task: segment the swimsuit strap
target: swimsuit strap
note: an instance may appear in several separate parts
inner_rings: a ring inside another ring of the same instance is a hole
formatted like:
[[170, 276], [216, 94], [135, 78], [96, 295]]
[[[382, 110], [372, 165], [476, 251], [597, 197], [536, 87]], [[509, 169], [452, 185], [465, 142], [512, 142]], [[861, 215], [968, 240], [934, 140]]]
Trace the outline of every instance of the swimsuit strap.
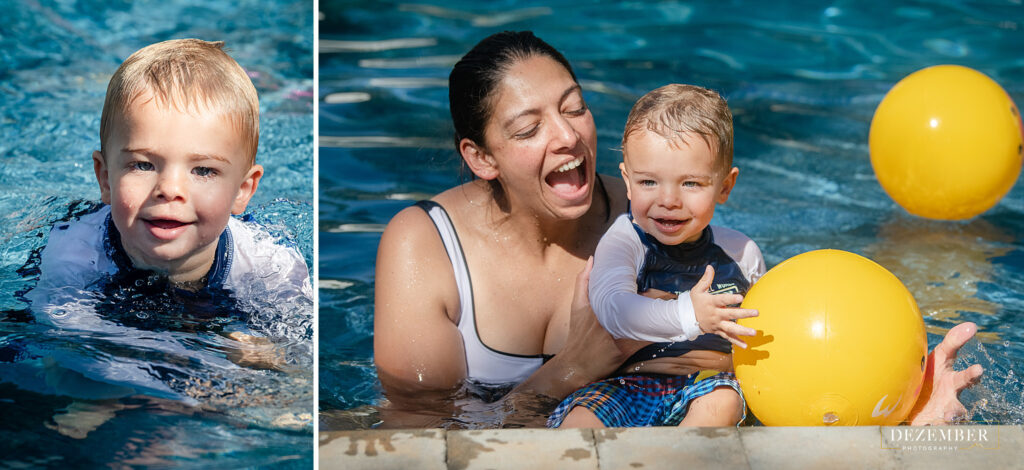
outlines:
[[466, 355], [468, 379], [480, 383], [499, 384], [518, 383], [527, 378], [551, 356], [541, 354], [535, 355], [522, 355], [498, 351], [487, 346], [480, 338], [475, 319], [472, 286], [468, 268], [458, 235], [448, 214], [441, 205], [433, 201], [420, 201], [414, 204], [428, 213], [436, 228], [451, 262], [460, 299], [460, 317], [456, 325], [462, 335]]
[[458, 235], [450, 218], [444, 208], [436, 202], [428, 200], [423, 200], [415, 203], [416, 206], [424, 210], [431, 218], [445, 247], [446, 252], [451, 262], [454, 273], [460, 300], [460, 316], [458, 323], [461, 329], [463, 322], [474, 322], [472, 284], [465, 258]]

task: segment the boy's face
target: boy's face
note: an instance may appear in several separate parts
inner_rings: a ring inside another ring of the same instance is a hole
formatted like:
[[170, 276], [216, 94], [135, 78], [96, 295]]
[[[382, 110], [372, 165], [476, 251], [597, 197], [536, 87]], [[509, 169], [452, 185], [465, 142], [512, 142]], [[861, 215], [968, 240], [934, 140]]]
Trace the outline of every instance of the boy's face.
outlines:
[[228, 118], [217, 112], [205, 111], [191, 115], [159, 102], [150, 95], [137, 99], [115, 125], [107, 143], [106, 155], [93, 152], [94, 168], [101, 190], [103, 202], [111, 206], [112, 219], [121, 235], [123, 247], [135, 266], [167, 273], [172, 281], [195, 281], [205, 275], [212, 263], [219, 238], [232, 214], [242, 214], [257, 187], [263, 171], [260, 165], [251, 165], [240, 135]]
[[664, 245], [673, 245], [696, 241], [712, 219], [716, 204], [726, 202], [738, 176], [738, 168], [732, 168], [727, 172], [715, 169], [716, 156], [702, 137], [691, 133], [685, 134], [683, 140], [672, 143], [658, 134], [647, 131], [637, 131], [629, 137], [624, 146], [624, 162], [619, 166], [626, 184], [634, 222]]

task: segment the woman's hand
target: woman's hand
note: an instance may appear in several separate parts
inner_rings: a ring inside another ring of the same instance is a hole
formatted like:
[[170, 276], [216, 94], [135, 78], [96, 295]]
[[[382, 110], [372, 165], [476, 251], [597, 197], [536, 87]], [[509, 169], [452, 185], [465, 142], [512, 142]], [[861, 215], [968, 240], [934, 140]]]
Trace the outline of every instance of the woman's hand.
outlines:
[[948, 424], [965, 415], [967, 411], [958, 398], [960, 392], [978, 382], [983, 372], [982, 366], [975, 364], [962, 371], [953, 370], [958, 350], [977, 333], [977, 326], [973, 323], [967, 322], [958, 325], [951, 329], [928, 357], [923, 386], [917, 402], [908, 419], [911, 425], [939, 425]]
[[608, 377], [621, 365], [624, 360], [648, 343], [636, 341], [624, 341], [619, 345], [598, 321], [590, 305], [588, 292], [590, 272], [593, 266], [593, 257], [589, 257], [586, 267], [577, 275], [571, 307], [568, 337], [564, 346], [546, 366], [559, 368], [559, 373], [552, 378], [547, 374], [535, 374], [515, 390], [523, 393], [528, 391], [560, 399], [577, 389], [591, 382]]
[[636, 341], [622, 341], [622, 349], [598, 321], [591, 307], [588, 294], [590, 273], [593, 266], [593, 257], [590, 257], [584, 269], [579, 274], [576, 280], [570, 320], [569, 335], [565, 346], [560, 355], [567, 354], [577, 359], [572, 362], [577, 363], [581, 373], [588, 377], [586, 383], [607, 377], [619, 367], [623, 361], [648, 343]]

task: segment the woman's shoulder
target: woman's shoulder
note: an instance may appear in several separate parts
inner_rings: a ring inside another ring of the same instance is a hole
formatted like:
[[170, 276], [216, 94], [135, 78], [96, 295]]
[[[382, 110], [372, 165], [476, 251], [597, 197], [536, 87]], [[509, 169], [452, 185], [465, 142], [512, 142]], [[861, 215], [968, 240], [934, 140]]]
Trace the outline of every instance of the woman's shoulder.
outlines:
[[[449, 320], [456, 321], [459, 302], [458, 292], [452, 266], [445, 244], [440, 234], [444, 229], [435, 224], [435, 220], [428, 214], [429, 206], [413, 205], [402, 210], [393, 217], [383, 232], [378, 249], [375, 268], [377, 312], [382, 315], [388, 312], [398, 314], [407, 311], [400, 306], [416, 304], [428, 310], [431, 305], [437, 305], [436, 311], [448, 316]], [[395, 308], [382, 310], [382, 305], [390, 305]], [[445, 275], [446, 271], [453, 274]]]
[[409, 261], [418, 259], [422, 260], [445, 256], [444, 248], [440, 240], [437, 228], [433, 220], [425, 209], [419, 205], [412, 205], [398, 212], [388, 223], [383, 232], [378, 250], [378, 264], [382, 257], [395, 256]]

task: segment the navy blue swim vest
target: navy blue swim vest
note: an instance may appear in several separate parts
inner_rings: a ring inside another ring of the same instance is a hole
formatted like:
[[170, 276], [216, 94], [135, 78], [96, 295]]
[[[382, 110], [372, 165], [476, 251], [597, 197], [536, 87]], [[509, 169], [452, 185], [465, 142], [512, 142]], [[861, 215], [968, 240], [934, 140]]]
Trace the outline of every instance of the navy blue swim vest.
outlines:
[[[706, 227], [697, 241], [673, 246], [663, 244], [645, 232], [634, 222], [633, 226], [646, 248], [645, 258], [637, 278], [638, 293], [653, 288], [685, 296], [701, 278], [708, 264], [716, 270], [710, 291], [714, 294], [737, 293], [745, 296], [750, 284], [737, 263], [716, 244], [710, 226]], [[659, 357], [676, 357], [693, 350], [708, 350], [731, 353], [731, 343], [718, 335], [704, 334], [693, 340], [668, 343], [655, 343], [640, 349], [624, 363], [629, 364]]]

